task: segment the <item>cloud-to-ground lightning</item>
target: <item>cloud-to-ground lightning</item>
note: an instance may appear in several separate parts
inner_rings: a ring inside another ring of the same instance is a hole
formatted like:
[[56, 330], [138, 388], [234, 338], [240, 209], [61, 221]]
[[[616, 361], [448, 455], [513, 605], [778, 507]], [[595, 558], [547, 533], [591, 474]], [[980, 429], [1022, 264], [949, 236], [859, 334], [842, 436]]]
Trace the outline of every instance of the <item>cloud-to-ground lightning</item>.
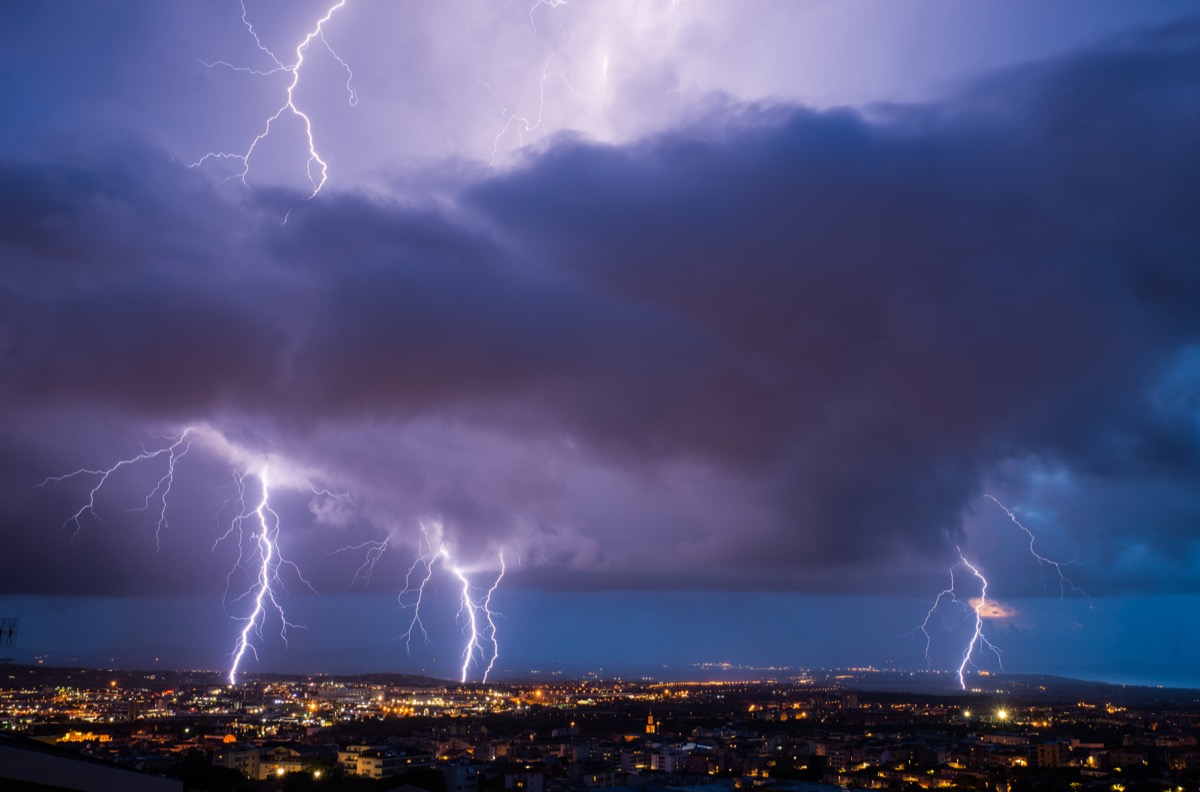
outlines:
[[983, 613], [987, 605], [987, 592], [988, 582], [981, 572], [962, 555], [960, 550], [960, 560], [980, 582], [981, 589], [979, 598], [969, 602], [975, 616], [975, 622], [972, 636], [964, 652], [957, 674], [960, 687], [965, 690], [965, 671], [968, 664], [974, 664], [972, 659], [977, 649], [982, 646], [992, 651], [998, 662], [1001, 662], [1000, 651], [983, 636]]
[[[931, 665], [930, 652], [932, 638], [928, 631], [929, 623], [942, 604], [947, 599], [953, 603], [971, 611], [974, 617], [974, 625], [971, 637], [963, 651], [961, 661], [957, 671], [957, 676], [961, 689], [966, 689], [965, 675], [968, 666], [975, 666], [974, 656], [984, 649], [990, 650], [1002, 665], [1001, 654], [998, 648], [987, 639], [983, 631], [983, 616], [987, 607], [987, 580], [977, 567], [969, 562], [959, 548], [959, 562], [950, 568], [950, 585], [938, 594], [927, 612], [924, 621], [916, 628], [926, 637], [926, 662]], [[955, 570], [960, 565], [965, 567], [980, 581], [980, 595], [965, 602], [958, 598]]]
[[270, 491], [265, 470], [257, 477], [263, 492], [253, 514], [258, 518], [257, 551], [260, 560], [257, 579], [252, 589], [252, 600], [254, 605], [241, 628], [229, 664], [229, 684], [238, 684], [238, 669], [247, 652], [255, 652], [250, 640], [252, 632], [261, 635], [268, 605], [277, 613], [281, 623], [280, 634], [287, 641], [288, 620], [270, 587], [275, 578], [274, 569], [276, 553], [275, 544], [280, 528], [280, 517], [270, 507]]
[[[160, 548], [164, 529], [168, 527], [169, 498], [176, 481], [178, 463], [197, 444], [228, 462], [233, 469], [235, 493], [225, 504], [234, 508], [225, 530], [213, 540], [213, 550], [226, 541], [237, 545], [238, 557], [226, 578], [226, 607], [249, 602], [248, 614], [233, 617], [242, 624], [234, 643], [227, 675], [230, 684], [236, 684], [248, 654], [258, 659], [255, 638], [264, 638], [264, 628], [272, 617], [278, 621], [280, 637], [286, 645], [288, 628], [299, 626], [288, 621], [279, 593], [284, 587], [282, 572], [286, 566], [298, 581], [313, 590], [297, 566], [286, 559], [280, 546], [281, 517], [271, 505], [270, 465], [267, 457], [234, 444], [215, 428], [199, 424], [160, 439], [159, 447], [148, 448], [101, 468], [85, 468], [45, 478], [38, 487], [90, 476], [91, 480], [84, 503], [64, 521], [64, 527], [74, 524], [73, 536], [78, 535], [87, 516], [101, 522], [98, 497], [122, 470], [159, 463], [162, 471], [139, 505], [127, 511], [156, 510], [155, 545]], [[481, 668], [480, 679], [486, 683], [495, 666], [500, 651], [494, 597], [507, 571], [503, 552], [498, 554], [499, 572], [486, 590], [472, 584], [469, 573], [455, 562], [445, 544], [431, 536], [431, 526], [422, 523], [418, 557], [409, 568], [399, 604], [412, 608], [412, 618], [402, 636], [409, 645], [416, 631], [429, 641], [422, 619], [421, 604], [438, 563], [454, 576], [460, 586], [458, 614], [466, 637], [459, 679], [465, 684], [473, 668]], [[334, 552], [365, 551], [365, 559], [353, 578], [368, 583], [375, 566], [389, 546], [390, 537], [343, 548]], [[291, 471], [289, 487], [353, 505], [350, 496], [315, 487], [305, 476]], [[250, 582], [236, 595], [234, 577], [242, 569]], [[433, 528], [440, 538], [441, 525], [434, 523]]]
[[[938, 594], [927, 613], [924, 620], [917, 628], [926, 638], [926, 663], [932, 665], [930, 653], [932, 639], [928, 631], [930, 621], [945, 599], [964, 607], [969, 607], [974, 611], [975, 619], [974, 631], [963, 653], [963, 658], [957, 673], [960, 686], [965, 689], [965, 673], [968, 665], [974, 665], [973, 658], [981, 647], [988, 649], [1000, 660], [1000, 650], [987, 640], [983, 633], [983, 621], [988, 605], [986, 595], [988, 583], [978, 568], [970, 563], [959, 548], [959, 563], [950, 569], [951, 580], [950, 586]], [[1089, 599], [1091, 598], [1065, 574], [1064, 568], [1068, 564], [1045, 557], [1036, 551], [1036, 535], [1017, 518], [1016, 514], [992, 495], [984, 494], [985, 498], [996, 504], [1029, 539], [1029, 552], [1036, 560], [1043, 575], [1047, 567], [1053, 568], [1058, 576], [1061, 601], [1069, 589]], [[956, 582], [954, 569], [960, 565], [966, 566], [982, 584], [980, 598], [964, 603], [956, 597]]]
[[[466, 642], [462, 655], [460, 682], [466, 683], [473, 665], [486, 663], [480, 680], [486, 682], [499, 654], [495, 616], [491, 604], [492, 598], [505, 573], [503, 553], [499, 556], [500, 570], [494, 582], [482, 595], [471, 583], [467, 573], [455, 563], [444, 543], [438, 543], [436, 549], [427, 524], [421, 524], [422, 533], [417, 556], [406, 575], [405, 586], [397, 598], [401, 606], [413, 610], [407, 629], [399, 636], [410, 650], [413, 634], [419, 631], [425, 640], [429, 640], [421, 614], [424, 601], [435, 568], [439, 563], [454, 576], [460, 585], [458, 617], [462, 620]], [[484, 648], [485, 642], [491, 645], [490, 655]]]
[[497, 639], [497, 631], [495, 621], [495, 614], [491, 607], [491, 601], [494, 594], [504, 576], [506, 569], [503, 552], [499, 556], [500, 570], [494, 582], [487, 592], [482, 604], [482, 610], [488, 625], [488, 632], [492, 648], [492, 652], [487, 666], [482, 675], [482, 680], [485, 684], [494, 667], [499, 654], [499, 645]]
[[[411, 642], [415, 631], [419, 630], [427, 643], [428, 635], [421, 617], [423, 599], [428, 585], [432, 577], [434, 564], [442, 558], [442, 548], [433, 551], [426, 524], [421, 524], [422, 537], [419, 541], [417, 557], [408, 570], [405, 581], [405, 587], [398, 596], [398, 602], [403, 608], [412, 608], [412, 617], [407, 629], [399, 637], [405, 641], [406, 647], [411, 655]], [[419, 568], [423, 569], [419, 583], [413, 586], [413, 576]]]
[[[231, 657], [228, 679], [231, 685], [236, 684], [240, 666], [248, 651], [257, 658], [257, 652], [251, 640], [252, 635], [262, 636], [262, 630], [269, 612], [273, 612], [280, 622], [280, 637], [287, 643], [287, 628], [297, 626], [288, 622], [286, 615], [276, 596], [275, 586], [283, 586], [279, 573], [281, 565], [290, 565], [295, 571], [295, 567], [283, 558], [278, 547], [280, 520], [278, 514], [269, 506], [270, 496], [268, 471], [265, 467], [256, 475], [261, 492], [258, 504], [250, 511], [257, 523], [256, 530], [252, 534], [258, 563], [255, 581], [243, 597], [249, 597], [253, 604], [250, 614], [243, 618], [243, 626], [238, 635]], [[238, 517], [239, 521], [250, 516], [243, 510]]]
[[461, 598], [459, 614], [464, 620], [464, 627], [467, 637], [467, 643], [463, 653], [463, 662], [461, 670], [460, 681], [465, 682], [469, 671], [470, 663], [480, 649], [480, 641], [478, 621], [478, 611], [475, 603], [472, 598], [470, 581], [462, 571], [457, 566], [451, 565], [450, 569], [460, 581], [462, 585]]
[[353, 74], [347, 62], [335, 51], [326, 38], [325, 27], [335, 13], [344, 7], [347, 0], [335, 1], [296, 46], [293, 60], [286, 62], [264, 43], [249, 18], [244, 0], [241, 1], [242, 21], [259, 51], [266, 55], [272, 65], [264, 69], [236, 66], [226, 61], [200, 62], [210, 68], [222, 67], [263, 77], [285, 74], [290, 78], [285, 90], [283, 102], [267, 117], [261, 130], [242, 152], [208, 152], [189, 167], [197, 167], [210, 160], [235, 160], [241, 163], [242, 171], [228, 178], [238, 178], [246, 187], [254, 155], [259, 145], [270, 136], [274, 124], [287, 114], [301, 122], [307, 143], [307, 158], [305, 164], [305, 174], [312, 189], [304, 200], [313, 199], [324, 186], [328, 178], [328, 165], [318, 152], [311, 117], [296, 104], [296, 92], [300, 85], [302, 69], [311, 44], [317, 39], [347, 73], [346, 86], [349, 104], [354, 107], [358, 102], [357, 93], [353, 86]]
[[[279, 619], [281, 637], [286, 641], [287, 628], [296, 626], [287, 620], [278, 592], [283, 588], [282, 571], [287, 566], [300, 582], [312, 589], [296, 566], [285, 558], [280, 547], [280, 517], [270, 504], [271, 494], [268, 463], [264, 457], [233, 444], [218, 431], [208, 426], [193, 426], [166, 438], [159, 449], [143, 449], [141, 453], [119, 460], [106, 468], [82, 468], [67, 474], [48, 477], [39, 486], [85, 476], [95, 478], [84, 504], [65, 521], [64, 525], [75, 524], [75, 535], [81, 530], [83, 516], [89, 515], [98, 520], [97, 499], [104, 488], [123, 469], [163, 461], [163, 472], [140, 506], [128, 510], [146, 511], [152, 503], [157, 505], [156, 543], [162, 541], [162, 530], [167, 527], [168, 497], [175, 483], [178, 463], [197, 441], [233, 466], [236, 495], [231, 500], [236, 508], [227, 528], [214, 542], [214, 547], [231, 538], [238, 544], [238, 558], [226, 581], [228, 606], [248, 599], [251, 604], [249, 614], [235, 619], [242, 622], [230, 659], [228, 680], [235, 685], [246, 654], [258, 655], [252, 638], [262, 636], [264, 625], [272, 614]], [[229, 599], [234, 573], [244, 568], [252, 579], [245, 591]], [[247, 479], [254, 479], [259, 489], [257, 500], [250, 506]], [[307, 483], [309, 490], [320, 492]]]

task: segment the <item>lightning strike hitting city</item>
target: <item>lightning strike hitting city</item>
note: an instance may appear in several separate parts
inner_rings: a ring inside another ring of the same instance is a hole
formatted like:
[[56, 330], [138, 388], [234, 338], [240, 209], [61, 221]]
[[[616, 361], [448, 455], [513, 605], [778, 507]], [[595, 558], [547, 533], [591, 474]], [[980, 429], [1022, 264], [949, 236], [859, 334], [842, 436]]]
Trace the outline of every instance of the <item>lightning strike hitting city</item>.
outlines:
[[[98, 522], [97, 498], [111, 478], [125, 467], [162, 461], [163, 472], [136, 511], [148, 511], [154, 502], [157, 515], [155, 546], [161, 548], [163, 530], [168, 527], [168, 498], [175, 485], [176, 465], [197, 442], [227, 462], [233, 470], [234, 495], [226, 502], [234, 511], [225, 531], [215, 539], [214, 548], [227, 540], [236, 546], [238, 554], [234, 569], [225, 577], [227, 606], [234, 607], [249, 602], [247, 615], [233, 617], [242, 624], [229, 660], [228, 680], [234, 685], [247, 653], [257, 657], [253, 639], [263, 637], [263, 626], [270, 616], [278, 622], [280, 639], [286, 641], [288, 621], [278, 595], [285, 587], [280, 571], [289, 570], [298, 582], [311, 589], [296, 565], [286, 560], [280, 547], [280, 517], [270, 506], [269, 461], [233, 444], [210, 426], [187, 427], [175, 437], [164, 438], [162, 447], [152, 450], [144, 449], [138, 454], [101, 469], [79, 469], [67, 474], [49, 477], [38, 486], [64, 482], [76, 477], [85, 477], [94, 482], [88, 491], [86, 503], [67, 519], [77, 534], [83, 527], [81, 520], [86, 514]], [[240, 571], [248, 571], [251, 582], [246, 590], [232, 594], [234, 574]], [[258, 492], [255, 506], [247, 502], [247, 479], [253, 479]], [[307, 483], [296, 470], [291, 472], [292, 480]]]
[[[421, 551], [405, 576], [405, 589], [398, 594], [401, 607], [411, 610], [411, 620], [401, 636], [410, 655], [414, 632], [419, 631], [423, 639], [428, 643], [429, 635], [421, 618], [422, 605], [436, 565], [444, 566], [462, 585], [458, 615], [467, 641], [462, 653], [462, 664], [459, 677], [461, 682], [467, 682], [472, 666], [477, 662], [487, 661], [480, 679], [485, 684], [499, 655], [499, 645], [497, 639], [496, 614], [491, 607], [492, 598], [506, 570], [502, 551], [498, 556], [499, 572], [490, 587], [480, 596], [472, 585], [466, 573], [455, 564], [445, 544], [439, 541], [435, 550], [432, 533], [441, 535], [443, 526], [436, 524], [421, 524]], [[491, 645], [489, 657], [484, 643]], [[414, 572], [419, 579], [414, 582]]]
[[[945, 600], [971, 612], [973, 616], [973, 621], [956, 675], [960, 689], [967, 690], [966, 674], [968, 667], [977, 667], [975, 656], [986, 649], [1001, 666], [1001, 651], [984, 636], [984, 618], [1004, 618], [1006, 611], [988, 605], [987, 596], [988, 581], [976, 566], [969, 562], [960, 548], [956, 548], [959, 562], [950, 568], [950, 586], [939, 593], [926, 613], [924, 620], [916, 629], [922, 633], [926, 643], [925, 656], [927, 665], [932, 666], [930, 651], [933, 639], [929, 632], [930, 622]], [[1039, 555], [1034, 548], [1036, 538], [1032, 531], [1020, 522], [1012, 511], [993, 496], [985, 493], [985, 498], [1000, 508], [1017, 527], [1029, 537], [1029, 552], [1041, 567], [1052, 567], [1059, 577], [1060, 603], [1068, 588], [1085, 597], [1086, 593], [1076, 587], [1063, 573], [1064, 564]], [[963, 603], [957, 596], [957, 586], [954, 571], [961, 564], [980, 582], [980, 595]]]
[[[1053, 676], [1088, 684], [1200, 690], [1200, 286], [1195, 265], [1200, 247], [1200, 15], [1189, 1], [1065, 3], [746, 0], [458, 0], [452, 3], [316, 0], [93, 4], [48, 0], [13, 9], [4, 28], [0, 181], [0, 662], [20, 668], [211, 673], [266, 757], [271, 675], [402, 675], [526, 714], [548, 711], [569, 679], [841, 686], [841, 676], [938, 695], [972, 733], [1003, 692]], [[1089, 760], [1063, 737], [1078, 784], [1138, 787], [1131, 766], [1188, 789], [1176, 742]], [[595, 786], [689, 766], [670, 719], [689, 709], [680, 689], [649, 694], [645, 738], [667, 747]], [[817, 729], [828, 690], [793, 706], [750, 698], [740, 716]], [[373, 699], [382, 717], [440, 717], [445, 705]], [[738, 784], [829, 781], [787, 764]], [[907, 768], [886, 783], [930, 785], [953, 779]], [[697, 784], [733, 770], [691, 758]], [[583, 740], [591, 722], [578, 721], [563, 732]]]

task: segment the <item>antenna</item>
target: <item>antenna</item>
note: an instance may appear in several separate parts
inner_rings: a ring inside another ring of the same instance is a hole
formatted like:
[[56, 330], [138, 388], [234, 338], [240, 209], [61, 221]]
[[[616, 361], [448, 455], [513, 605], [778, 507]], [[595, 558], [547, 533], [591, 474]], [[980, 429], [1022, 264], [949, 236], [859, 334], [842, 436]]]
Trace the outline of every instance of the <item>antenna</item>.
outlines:
[[[15, 637], [18, 631], [19, 619], [15, 618], [0, 617], [0, 647], [13, 647], [15, 642]], [[7, 660], [11, 658], [0, 658], [0, 660]]]

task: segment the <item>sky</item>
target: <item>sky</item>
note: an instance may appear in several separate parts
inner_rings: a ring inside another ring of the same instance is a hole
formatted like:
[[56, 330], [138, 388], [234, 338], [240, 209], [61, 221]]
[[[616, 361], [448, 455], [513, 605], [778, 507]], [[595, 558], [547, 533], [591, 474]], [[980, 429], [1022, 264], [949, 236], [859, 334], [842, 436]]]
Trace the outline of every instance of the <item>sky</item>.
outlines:
[[695, 662], [798, 667], [867, 666], [955, 673], [962, 667], [1200, 688], [1200, 222], [1200, 19], [1192, 2], [929, 2], [645, 0], [399, 0], [77, 3], [52, 0], [11, 9], [0, 41], [0, 391], [0, 616], [21, 619], [15, 645], [0, 652], [21, 661], [308, 672], [413, 671], [473, 680], [609, 668], [684, 675]]

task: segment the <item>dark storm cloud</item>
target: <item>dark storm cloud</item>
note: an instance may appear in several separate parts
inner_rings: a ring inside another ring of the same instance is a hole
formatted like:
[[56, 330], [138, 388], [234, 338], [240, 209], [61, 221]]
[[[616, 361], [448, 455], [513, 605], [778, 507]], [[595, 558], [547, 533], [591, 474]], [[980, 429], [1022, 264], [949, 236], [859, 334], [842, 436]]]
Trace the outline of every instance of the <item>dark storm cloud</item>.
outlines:
[[[1188, 521], [1176, 518], [1200, 466], [1194, 359], [1180, 356], [1200, 339], [1200, 37], [1194, 23], [1007, 74], [939, 104], [815, 112], [801, 107], [725, 104], [692, 127], [623, 147], [564, 140], [517, 171], [478, 183], [452, 208], [430, 208], [326, 191], [305, 204], [262, 193], [231, 204], [151, 151], [124, 149], [94, 160], [12, 162], [0, 169], [5, 284], [0, 297], [0, 396], [11, 420], [82, 406], [160, 420], [269, 419], [284, 435], [423, 420], [457, 421], [522, 443], [567, 436], [597, 460], [647, 483], [664, 464], [698, 465], [767, 515], [748, 524], [648, 525], [640, 541], [666, 543], [652, 561], [658, 583], [858, 588], [901, 553], [945, 559], [962, 536], [962, 512], [1005, 460], [1035, 459], [1104, 485], [1150, 475], [1172, 495], [1172, 519], [1147, 523], [1143, 541], [1165, 547]], [[614, 538], [601, 573], [609, 585], [639, 585], [651, 563]], [[485, 504], [463, 502], [462, 514], [523, 514], [522, 499], [502, 494]], [[685, 503], [706, 493], [677, 486], [660, 497]], [[604, 549], [604, 525], [574, 526]], [[587, 560], [573, 568], [568, 586], [588, 583]], [[1093, 536], [1115, 536], [1127, 526], [1099, 523]], [[465, 525], [464, 535], [480, 537], [494, 525]], [[1129, 487], [1150, 512], [1149, 488]]]
[[[710, 333], [720, 358], [702, 392], [670, 409], [689, 418], [651, 423], [665, 448], [714, 456], [740, 467], [765, 466], [776, 482], [787, 529], [771, 540], [790, 549], [782, 557], [860, 555], [896, 542], [936, 542], [955, 531], [961, 509], [989, 466], [1007, 457], [1044, 456], [1075, 469], [1119, 478], [1147, 468], [1182, 485], [1200, 471], [1194, 406], [1177, 410], [1152, 400], [1150, 390], [1180, 348], [1195, 342], [1200, 315], [1199, 237], [1194, 219], [1200, 209], [1197, 26], [1190, 23], [1076, 59], [1022, 70], [937, 107], [877, 109], [875, 122], [857, 113], [747, 107], [731, 122], [622, 148], [564, 145], [513, 178], [480, 186], [474, 198], [518, 239], [517, 245], [570, 268], [592, 286], [617, 299], [656, 307]], [[606, 436], [641, 438], [647, 427], [636, 423]]]

